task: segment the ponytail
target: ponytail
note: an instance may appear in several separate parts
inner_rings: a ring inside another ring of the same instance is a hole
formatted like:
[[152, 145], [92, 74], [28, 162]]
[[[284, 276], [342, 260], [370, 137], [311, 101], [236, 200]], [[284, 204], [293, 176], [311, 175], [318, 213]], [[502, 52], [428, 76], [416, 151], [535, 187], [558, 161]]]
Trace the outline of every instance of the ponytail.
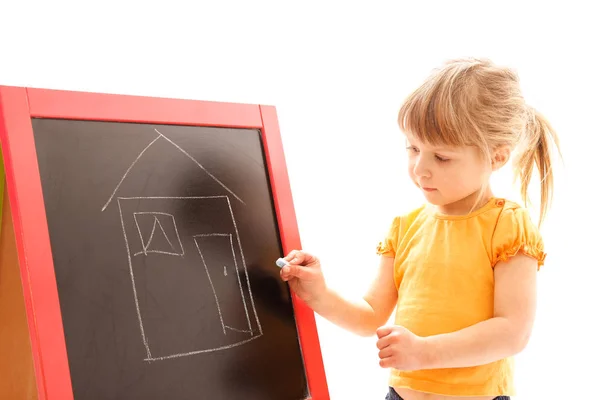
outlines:
[[528, 105], [528, 118], [525, 129], [525, 138], [524, 143], [525, 147], [518, 157], [515, 161], [516, 176], [520, 178], [521, 185], [520, 192], [526, 208], [529, 202], [527, 193], [533, 172], [534, 163], [536, 164], [539, 173], [541, 186], [540, 190], [541, 199], [540, 208], [539, 225], [540, 227], [546, 215], [552, 200], [554, 179], [552, 167], [551, 147], [552, 141], [560, 154], [560, 150], [558, 138], [554, 130], [544, 116]]

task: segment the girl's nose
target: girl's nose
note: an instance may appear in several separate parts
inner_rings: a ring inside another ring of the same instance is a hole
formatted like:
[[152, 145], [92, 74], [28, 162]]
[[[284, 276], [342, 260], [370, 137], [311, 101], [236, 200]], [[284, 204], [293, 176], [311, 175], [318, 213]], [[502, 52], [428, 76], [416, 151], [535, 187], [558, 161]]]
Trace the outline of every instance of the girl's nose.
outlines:
[[431, 172], [428, 164], [425, 158], [421, 156], [419, 156], [415, 162], [413, 171], [416, 177], [429, 177], [431, 176]]

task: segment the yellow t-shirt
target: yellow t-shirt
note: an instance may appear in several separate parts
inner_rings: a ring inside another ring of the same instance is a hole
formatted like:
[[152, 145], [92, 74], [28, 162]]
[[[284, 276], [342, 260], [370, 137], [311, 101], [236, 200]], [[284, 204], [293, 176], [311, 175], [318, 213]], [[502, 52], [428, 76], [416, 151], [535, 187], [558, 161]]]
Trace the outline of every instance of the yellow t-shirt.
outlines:
[[[456, 331], [493, 317], [494, 303], [494, 268], [497, 263], [515, 255], [520, 251], [538, 260], [538, 269], [544, 263], [545, 255], [542, 238], [526, 210], [515, 203], [498, 198], [493, 198], [481, 208], [467, 215], [455, 216], [440, 214], [433, 207], [423, 206], [405, 215], [395, 217], [386, 239], [378, 245], [377, 254], [394, 258], [394, 280], [398, 293], [395, 322], [420, 336], [428, 336]], [[410, 388], [414, 390], [453, 396], [514, 396], [513, 377], [513, 358], [509, 357], [489, 364], [474, 367], [403, 371], [392, 370], [389, 382], [390, 386]]]

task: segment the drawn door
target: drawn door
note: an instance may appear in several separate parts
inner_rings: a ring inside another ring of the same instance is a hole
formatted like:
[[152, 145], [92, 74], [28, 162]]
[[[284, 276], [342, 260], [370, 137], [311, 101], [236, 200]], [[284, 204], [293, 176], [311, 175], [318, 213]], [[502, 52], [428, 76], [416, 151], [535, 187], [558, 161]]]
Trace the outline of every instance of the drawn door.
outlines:
[[222, 233], [214, 233], [194, 236], [195, 243], [214, 294], [224, 335], [233, 332], [238, 332], [246, 334], [250, 337], [253, 333], [243, 289], [236, 258], [232, 234]]

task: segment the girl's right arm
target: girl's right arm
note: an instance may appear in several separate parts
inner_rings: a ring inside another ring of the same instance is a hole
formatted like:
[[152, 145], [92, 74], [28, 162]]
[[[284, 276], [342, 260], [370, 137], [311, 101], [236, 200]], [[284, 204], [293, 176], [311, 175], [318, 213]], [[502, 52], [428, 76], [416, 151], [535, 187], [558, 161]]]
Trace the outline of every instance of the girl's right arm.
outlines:
[[288, 282], [291, 289], [314, 311], [331, 322], [343, 328], [361, 336], [370, 336], [375, 334], [376, 329], [385, 324], [389, 318], [395, 306], [397, 299], [397, 292], [393, 278], [393, 268], [394, 258], [382, 256], [377, 275], [367, 292], [362, 298], [354, 301], [345, 299], [326, 285], [318, 258], [306, 252], [293, 250], [285, 258], [290, 264], [282, 268], [281, 273], [282, 279]]

